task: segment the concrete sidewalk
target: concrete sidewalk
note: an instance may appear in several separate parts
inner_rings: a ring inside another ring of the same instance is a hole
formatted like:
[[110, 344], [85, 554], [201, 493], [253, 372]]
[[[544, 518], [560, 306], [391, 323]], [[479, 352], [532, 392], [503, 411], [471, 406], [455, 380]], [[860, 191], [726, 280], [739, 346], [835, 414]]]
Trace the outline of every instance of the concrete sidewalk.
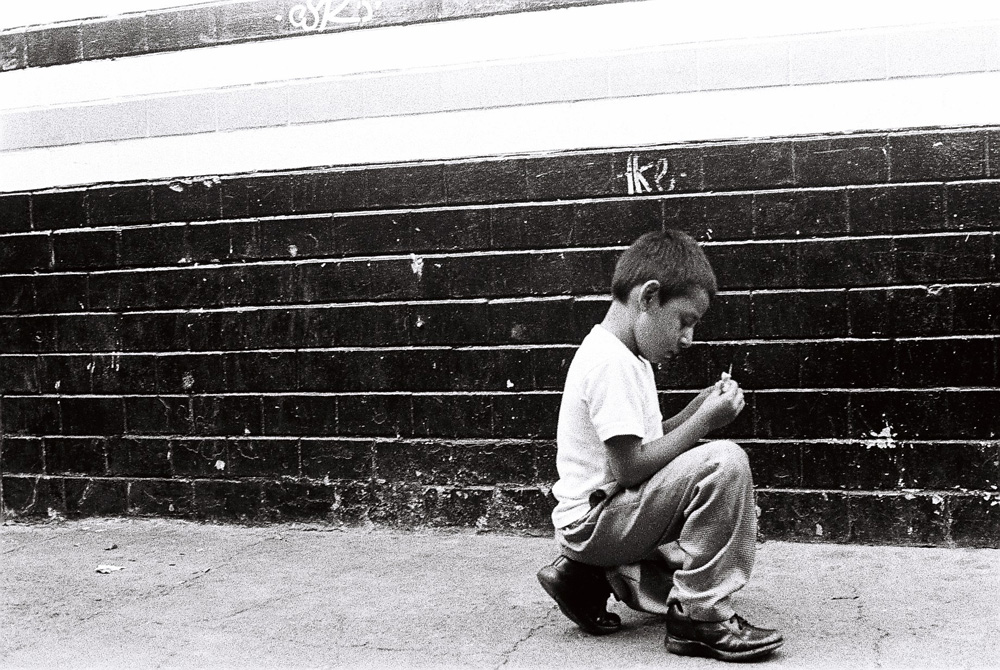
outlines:
[[[494, 668], [721, 668], [718, 661], [672, 656], [664, 651], [662, 623], [615, 605], [627, 629], [602, 639], [585, 635], [564, 618], [535, 581], [535, 571], [554, 557], [554, 544], [545, 538], [435, 531], [335, 530], [322, 526], [239, 527], [161, 520], [87, 520], [35, 525], [8, 524], [0, 530], [0, 667], [89, 668], [461, 667]], [[737, 609], [753, 622], [782, 628], [786, 644], [763, 668], [996, 668], [1000, 663], [1000, 552], [992, 550], [938, 549], [768, 543], [760, 545], [754, 579], [737, 597]], [[105, 575], [95, 572], [101, 564], [125, 568]]]

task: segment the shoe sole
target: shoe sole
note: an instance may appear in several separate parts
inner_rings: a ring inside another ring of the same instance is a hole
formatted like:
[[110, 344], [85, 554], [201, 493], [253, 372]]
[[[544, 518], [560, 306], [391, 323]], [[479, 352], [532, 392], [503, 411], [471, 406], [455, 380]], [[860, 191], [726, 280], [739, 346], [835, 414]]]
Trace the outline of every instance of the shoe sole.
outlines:
[[665, 640], [665, 644], [668, 651], [677, 655], [708, 657], [723, 661], [738, 662], [756, 660], [772, 653], [783, 644], [783, 639], [757, 648], [738, 652], [726, 652], [697, 641], [675, 638], [668, 635]]
[[550, 580], [542, 569], [536, 576], [539, 582], [548, 595], [554, 600], [563, 614], [570, 620], [583, 630], [592, 635], [599, 636], [614, 633], [620, 630], [621, 626], [610, 628], [597, 627], [577, 617], [558, 594]]

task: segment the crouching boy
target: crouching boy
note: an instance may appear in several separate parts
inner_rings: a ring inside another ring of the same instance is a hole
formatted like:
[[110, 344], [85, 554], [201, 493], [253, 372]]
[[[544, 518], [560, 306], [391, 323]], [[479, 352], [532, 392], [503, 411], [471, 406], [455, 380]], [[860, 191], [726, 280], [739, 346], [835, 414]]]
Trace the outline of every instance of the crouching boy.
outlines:
[[732, 610], [729, 597], [747, 582], [753, 565], [757, 530], [753, 489], [746, 453], [731, 441], [701, 442], [707, 434], [732, 422], [744, 408], [743, 392], [734, 380], [724, 379], [700, 392], [678, 415], [662, 420], [652, 365], [670, 361], [692, 344], [694, 332], [716, 292], [716, 278], [700, 246], [686, 233], [668, 230], [640, 236], [620, 257], [613, 278], [613, 300], [605, 319], [585, 337], [569, 368], [558, 418], [557, 453], [558, 482], [552, 488], [558, 504], [551, 515], [562, 555], [538, 573], [538, 579], [566, 616], [592, 635], [612, 633], [621, 628], [621, 618], [605, 609], [611, 593], [634, 609], [664, 615], [666, 623], [665, 647], [674, 654], [710, 656], [725, 661], [751, 661], [769, 654], [784, 642], [778, 631], [752, 626]]

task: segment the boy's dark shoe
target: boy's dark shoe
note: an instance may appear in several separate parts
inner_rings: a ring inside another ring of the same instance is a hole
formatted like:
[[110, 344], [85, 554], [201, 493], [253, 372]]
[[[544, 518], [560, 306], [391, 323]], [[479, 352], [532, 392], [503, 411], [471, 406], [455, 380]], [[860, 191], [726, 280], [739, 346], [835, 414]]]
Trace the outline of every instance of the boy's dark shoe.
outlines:
[[585, 631], [593, 635], [604, 635], [618, 631], [621, 627], [621, 620], [619, 616], [606, 610], [607, 600], [611, 593], [603, 568], [588, 565], [568, 558], [561, 555], [551, 564], [541, 569], [537, 574], [537, 578], [547, 593], [555, 600], [563, 614]]
[[680, 655], [705, 656], [725, 661], [753, 661], [768, 655], [783, 644], [783, 639], [779, 631], [753, 626], [736, 614], [728, 620], [719, 622], [706, 622], [690, 619], [682, 613], [674, 603], [667, 613], [665, 645], [669, 652]]

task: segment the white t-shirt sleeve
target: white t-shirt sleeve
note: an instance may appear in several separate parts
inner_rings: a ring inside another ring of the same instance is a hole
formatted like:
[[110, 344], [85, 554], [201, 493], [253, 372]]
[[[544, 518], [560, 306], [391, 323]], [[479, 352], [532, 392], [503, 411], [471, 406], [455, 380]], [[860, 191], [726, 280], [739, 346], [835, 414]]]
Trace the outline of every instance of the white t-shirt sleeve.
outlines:
[[618, 435], [633, 435], [645, 439], [645, 429], [643, 393], [644, 386], [637, 369], [633, 366], [624, 366], [611, 361], [592, 370], [585, 385], [589, 415], [600, 440], [605, 441]]

